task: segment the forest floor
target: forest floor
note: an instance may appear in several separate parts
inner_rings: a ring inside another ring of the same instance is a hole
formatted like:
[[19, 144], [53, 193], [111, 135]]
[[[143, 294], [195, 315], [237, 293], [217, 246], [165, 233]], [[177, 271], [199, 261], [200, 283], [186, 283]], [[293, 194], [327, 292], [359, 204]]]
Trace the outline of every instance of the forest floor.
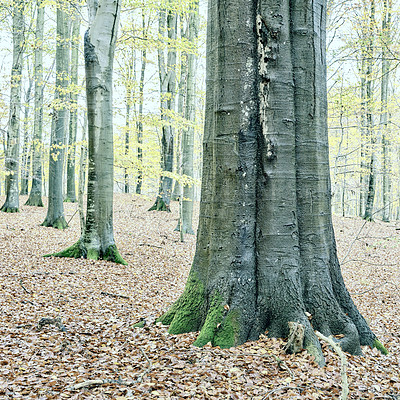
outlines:
[[[69, 228], [64, 231], [41, 227], [47, 209], [23, 206], [18, 214], [0, 214], [0, 399], [192, 399], [338, 399], [341, 390], [340, 361], [336, 353], [323, 344], [327, 366], [319, 369], [306, 352], [295, 355], [284, 355], [284, 341], [265, 337], [238, 347], [224, 350], [209, 347], [197, 348], [191, 345], [197, 334], [169, 335], [166, 328], [152, 323], [183, 291], [195, 248], [195, 237], [186, 236], [184, 244], [179, 241], [179, 233], [173, 231], [177, 223], [177, 204], [172, 205], [172, 213], [146, 212], [153, 202], [134, 195], [116, 195], [114, 224], [116, 241], [121, 254], [129, 264], [124, 266], [101, 261], [76, 259], [42, 258], [44, 254], [60, 251], [79, 239], [79, 219], [76, 204], [65, 203], [67, 220], [71, 219]], [[356, 304], [378, 337], [390, 352], [388, 356], [381, 355], [376, 349], [364, 348], [364, 357], [348, 357], [349, 399], [400, 399], [400, 231], [397, 223], [366, 223], [359, 219], [335, 218], [335, 228], [344, 278]], [[41, 318], [58, 318], [61, 323], [46, 325], [38, 329]], [[142, 329], [133, 327], [142, 317], [149, 323]]]

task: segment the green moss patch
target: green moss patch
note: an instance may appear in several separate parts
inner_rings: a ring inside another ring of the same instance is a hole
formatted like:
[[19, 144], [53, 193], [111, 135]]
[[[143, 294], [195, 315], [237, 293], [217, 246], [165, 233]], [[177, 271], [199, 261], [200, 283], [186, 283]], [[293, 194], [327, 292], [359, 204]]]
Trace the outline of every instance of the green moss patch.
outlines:
[[378, 349], [382, 354], [387, 355], [390, 353], [388, 351], [381, 342], [377, 340], [375, 340], [373, 344], [373, 347]]
[[170, 325], [169, 333], [173, 334], [177, 334], [197, 331], [200, 327], [201, 315], [201, 311], [204, 305], [205, 297], [205, 289], [203, 283], [197, 278], [196, 274], [191, 274], [188, 279], [184, 292], [180, 297], [163, 316], [162, 316], [156, 321], [166, 325]]

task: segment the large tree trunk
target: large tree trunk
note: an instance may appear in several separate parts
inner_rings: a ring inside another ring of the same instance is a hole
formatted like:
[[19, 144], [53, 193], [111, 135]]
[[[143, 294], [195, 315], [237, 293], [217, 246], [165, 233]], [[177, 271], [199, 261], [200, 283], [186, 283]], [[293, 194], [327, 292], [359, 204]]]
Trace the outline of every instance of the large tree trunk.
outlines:
[[[186, 91], [185, 118], [188, 124], [183, 130], [182, 135], [182, 174], [191, 178], [193, 178], [194, 171], [193, 167], [194, 147], [194, 125], [196, 117], [196, 79], [197, 57], [195, 53], [196, 49], [196, 42], [198, 38], [199, 14], [199, 5], [197, 1], [191, 11], [188, 24], [188, 41], [193, 45], [192, 52], [187, 55], [187, 78]], [[180, 220], [176, 229], [187, 234], [194, 234], [192, 226], [194, 191], [194, 187], [193, 183], [183, 185], [181, 199], [182, 205], [180, 209]]]
[[159, 184], [159, 192], [154, 204], [149, 210], [166, 211], [170, 211], [170, 203], [172, 192], [172, 187], [173, 179], [164, 173], [172, 173], [173, 169], [174, 134], [173, 119], [171, 115], [175, 110], [176, 67], [177, 56], [176, 52], [175, 43], [177, 35], [177, 13], [173, 10], [159, 10], [159, 35], [164, 37], [166, 33], [168, 38], [167, 45], [167, 60], [165, 62], [164, 49], [160, 48], [158, 51], [158, 57], [160, 84], [160, 107], [162, 126], [161, 151], [161, 164], [162, 174]]
[[42, 4], [42, 0], [37, 0], [37, 17], [35, 34], [34, 67], [35, 88], [34, 109], [34, 127], [32, 153], [32, 184], [30, 193], [26, 205], [43, 207], [42, 198], [42, 138], [43, 116], [43, 42], [44, 20], [44, 7]]
[[70, 111], [68, 146], [67, 167], [67, 192], [65, 201], [70, 202], [77, 202], [76, 193], [76, 188], [75, 179], [76, 175], [75, 171], [76, 157], [76, 140], [77, 134], [78, 112], [77, 104], [78, 98], [78, 91], [77, 93], [78, 84], [79, 48], [80, 34], [80, 19], [79, 8], [74, 13], [74, 18], [72, 27], [71, 50], [71, 73], [70, 80], [72, 88], [70, 99], [71, 102]]
[[50, 143], [49, 168], [49, 185], [48, 206], [47, 215], [42, 225], [59, 229], [64, 229], [68, 227], [67, 223], [64, 216], [63, 193], [63, 170], [67, 127], [69, 114], [67, 101], [68, 101], [67, 89], [69, 80], [69, 17], [67, 12], [62, 9], [63, 5], [59, 4], [57, 10], [57, 33], [56, 56], [56, 85], [53, 111]]
[[127, 264], [120, 255], [115, 244], [113, 232], [113, 122], [112, 101], [113, 83], [112, 79], [113, 67], [113, 60], [120, 14], [121, 0], [100, 0], [97, 4], [94, 0], [89, 2], [90, 6], [90, 26], [85, 35], [84, 41], [88, 122], [88, 156], [89, 160], [88, 169], [87, 209], [84, 233], [77, 243], [63, 251], [53, 255], [61, 257], [82, 257], [90, 259], [102, 259]]
[[21, 99], [22, 68], [24, 47], [24, 33], [25, 29], [24, 24], [24, 6], [25, 2], [20, 0], [15, 0], [12, 12], [13, 16], [13, 55], [11, 76], [10, 107], [9, 121], [7, 133], [7, 144], [5, 160], [6, 179], [5, 186], [6, 199], [0, 211], [9, 212], [19, 212], [19, 184], [18, 180], [19, 170], [20, 119]]
[[169, 325], [170, 334], [201, 330], [195, 344], [201, 346], [209, 342], [222, 347], [230, 347], [258, 337], [267, 330], [271, 336], [286, 337], [289, 331], [288, 321], [300, 322], [305, 328], [304, 346], [323, 364], [322, 354], [314, 329], [326, 335], [344, 334], [340, 342], [344, 350], [359, 354], [361, 345], [374, 345], [384, 350], [354, 305], [344, 284], [337, 258], [330, 211], [330, 187], [328, 159], [325, 44], [325, 24], [326, 4], [324, 0], [309, 2], [302, 0], [260, 0], [258, 5], [244, 0], [209, 1], [207, 48], [207, 83], [202, 192], [199, 227], [195, 257], [184, 293], [160, 320]]

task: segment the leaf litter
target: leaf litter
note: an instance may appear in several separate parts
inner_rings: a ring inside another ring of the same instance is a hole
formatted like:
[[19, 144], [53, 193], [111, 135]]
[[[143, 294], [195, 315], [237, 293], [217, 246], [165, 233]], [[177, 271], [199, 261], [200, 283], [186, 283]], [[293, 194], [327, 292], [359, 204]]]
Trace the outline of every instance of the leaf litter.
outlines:
[[[172, 204], [173, 213], [147, 212], [153, 201], [134, 195], [116, 194], [114, 209], [114, 228], [117, 245], [128, 266], [101, 261], [59, 258], [43, 258], [42, 255], [61, 250], [74, 243], [80, 235], [76, 204], [65, 203], [66, 220], [73, 217], [67, 230], [61, 231], [41, 226], [47, 209], [23, 206], [18, 214], [0, 214], [0, 399], [7, 399], [238, 399], [337, 399], [341, 391], [340, 366], [337, 354], [324, 343], [323, 347], [327, 364], [319, 369], [305, 350], [298, 355], [286, 355], [284, 351], [285, 341], [262, 336], [259, 340], [229, 349], [192, 346], [196, 333], [169, 335], [166, 327], [155, 324], [155, 319], [173, 303], [183, 291], [195, 249], [195, 238], [187, 234], [184, 244], [179, 241], [179, 233], [173, 231], [177, 223], [177, 204]], [[400, 399], [400, 282], [399, 255], [400, 231], [397, 223], [366, 223], [360, 219], [334, 217], [339, 256], [346, 284], [357, 306], [390, 354], [385, 357], [375, 349], [364, 348], [363, 357], [348, 356], [349, 399]], [[142, 321], [143, 329], [133, 326]]]

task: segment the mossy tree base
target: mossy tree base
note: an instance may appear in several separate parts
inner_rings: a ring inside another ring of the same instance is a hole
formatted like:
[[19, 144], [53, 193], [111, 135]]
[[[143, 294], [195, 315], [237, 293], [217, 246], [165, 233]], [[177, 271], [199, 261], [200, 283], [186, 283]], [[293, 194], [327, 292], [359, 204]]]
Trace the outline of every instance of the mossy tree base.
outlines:
[[87, 249], [85, 245], [82, 240], [80, 240], [74, 244], [66, 249], [60, 252], [45, 255], [44, 257], [49, 257], [53, 256], [55, 257], [78, 258], [83, 258], [95, 260], [103, 260], [112, 262], [124, 265], [128, 265], [126, 261], [122, 258], [115, 244], [108, 247], [105, 251], [101, 251], [96, 249]]
[[43, 207], [43, 203], [42, 199], [40, 195], [31, 195], [28, 199], [25, 204], [26, 206], [30, 206]]
[[59, 217], [53, 221], [50, 221], [50, 220], [46, 218], [44, 222], [43, 221], [42, 226], [48, 227], [52, 227], [56, 229], [64, 230], [64, 229], [68, 228], [68, 225], [64, 217], [62, 216], [60, 217]]
[[9, 213], [17, 213], [19, 212], [19, 208], [17, 207], [4, 206], [0, 209], [2, 212]]
[[76, 203], [77, 201], [76, 199], [66, 198], [64, 200], [65, 203]]
[[154, 204], [148, 211], [162, 211], [171, 212], [170, 207], [170, 206], [165, 203], [163, 199], [159, 196], [158, 196]]

